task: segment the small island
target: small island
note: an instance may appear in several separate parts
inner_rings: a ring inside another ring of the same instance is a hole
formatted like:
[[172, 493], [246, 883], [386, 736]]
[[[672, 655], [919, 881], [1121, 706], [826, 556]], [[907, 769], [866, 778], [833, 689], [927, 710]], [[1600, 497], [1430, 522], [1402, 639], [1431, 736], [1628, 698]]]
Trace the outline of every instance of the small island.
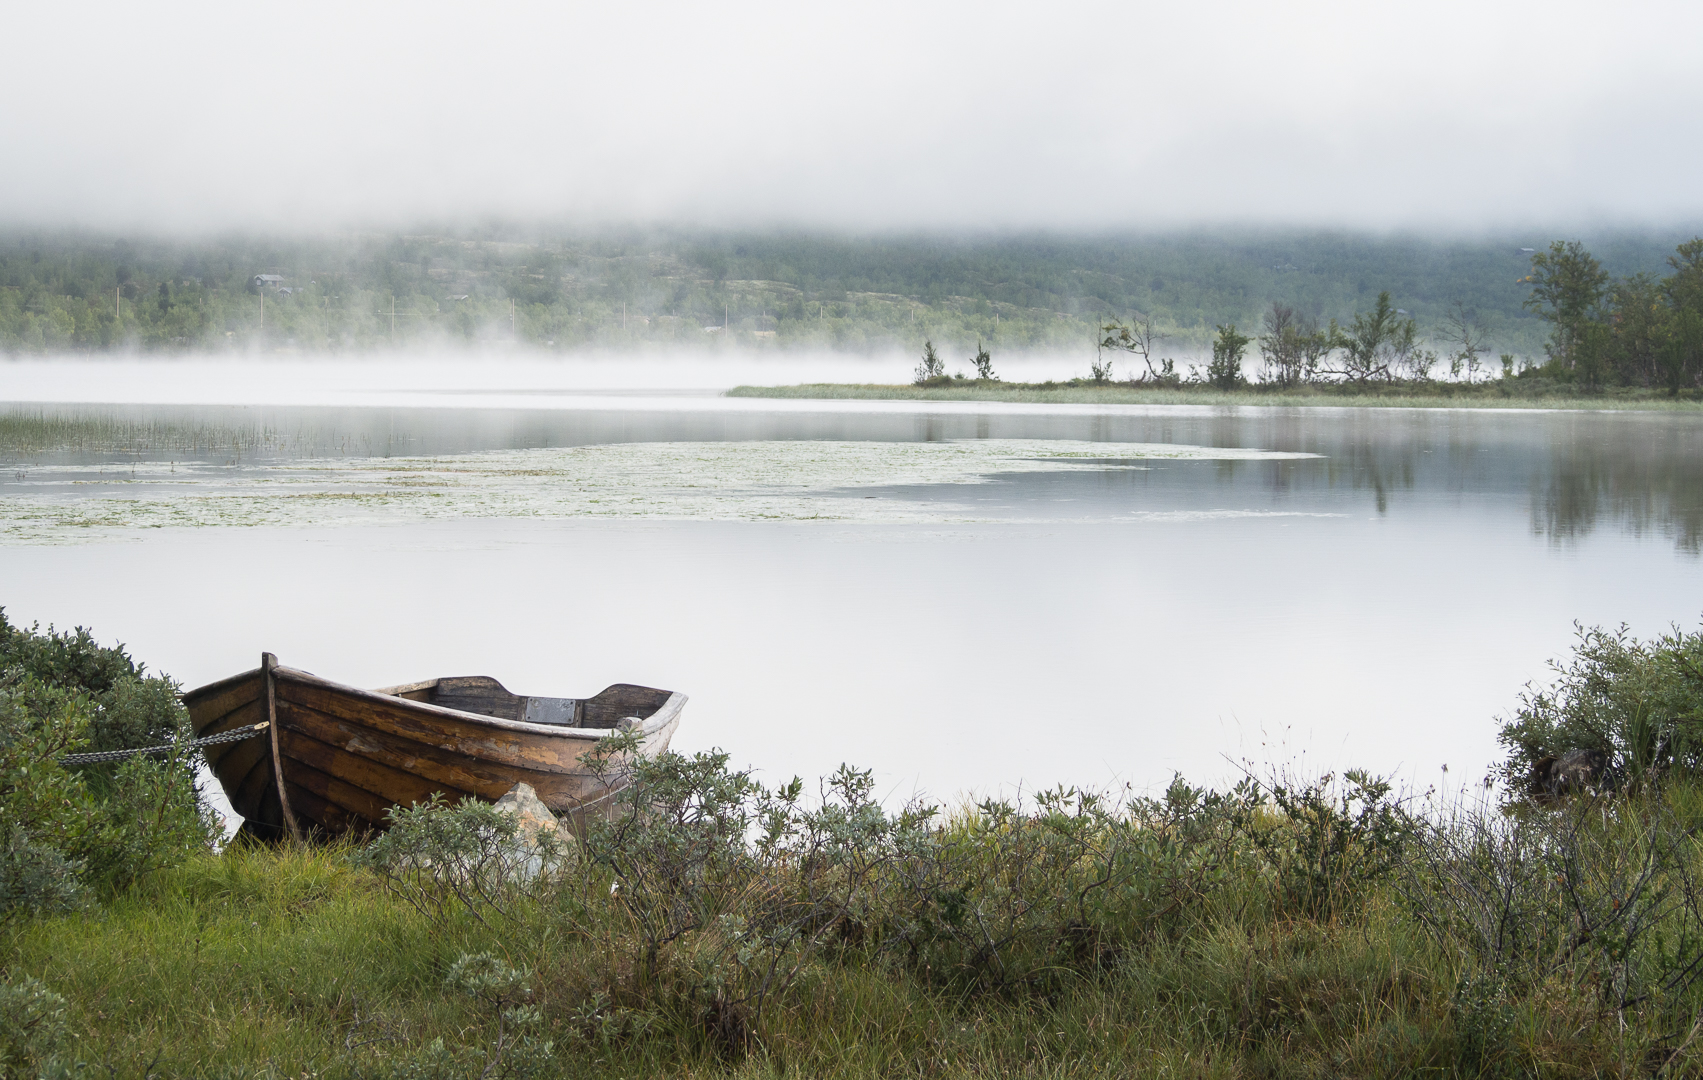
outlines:
[[[1559, 241], [1531, 256], [1524, 307], [1550, 327], [1543, 362], [1517, 361], [1514, 354], [1487, 355], [1488, 332], [1472, 308], [1459, 302], [1429, 334], [1384, 291], [1369, 310], [1325, 322], [1278, 301], [1264, 311], [1258, 336], [1242, 333], [1233, 322], [1216, 325], [1209, 359], [1192, 364], [1161, 355], [1167, 336], [1152, 316], [1139, 313], [1101, 323], [1086, 377], [1038, 383], [1006, 382], [996, 376], [991, 352], [978, 340], [975, 353], [954, 373], [929, 338], [910, 384], [814, 384], [732, 388], [732, 397], [1007, 402], [1052, 404], [1342, 406], [1427, 408], [1696, 409], [1703, 405], [1703, 237], [1680, 244], [1668, 261], [1672, 273], [1660, 280], [1643, 273], [1615, 281], [1581, 243]], [[1245, 369], [1252, 345], [1261, 362], [1252, 376]]]

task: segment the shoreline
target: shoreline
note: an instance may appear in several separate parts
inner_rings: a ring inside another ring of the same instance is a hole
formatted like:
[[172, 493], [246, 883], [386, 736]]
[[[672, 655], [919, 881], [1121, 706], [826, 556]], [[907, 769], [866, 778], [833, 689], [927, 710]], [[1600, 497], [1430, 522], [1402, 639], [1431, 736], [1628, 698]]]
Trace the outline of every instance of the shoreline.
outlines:
[[963, 386], [921, 386], [896, 384], [811, 383], [782, 386], [739, 385], [725, 392], [725, 397], [786, 400], [870, 400], [1062, 404], [1301, 407], [1306, 408], [1504, 409], [1568, 411], [1627, 411], [1703, 413], [1703, 400], [1640, 391], [1637, 396], [1622, 394], [1577, 395], [1500, 393], [1491, 388], [1447, 393], [1374, 392], [1360, 393], [1325, 391], [1313, 388], [1296, 391], [1233, 390], [1223, 391], [1205, 387], [1164, 389], [1115, 384], [1024, 384], [966, 380]]

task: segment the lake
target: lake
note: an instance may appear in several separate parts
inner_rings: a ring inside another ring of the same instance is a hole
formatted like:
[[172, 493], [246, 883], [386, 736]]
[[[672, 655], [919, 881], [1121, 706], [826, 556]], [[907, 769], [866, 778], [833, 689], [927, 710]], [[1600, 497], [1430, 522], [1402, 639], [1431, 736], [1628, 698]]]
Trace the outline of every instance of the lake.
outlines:
[[87, 626], [190, 687], [254, 666], [261, 651], [338, 681], [375, 687], [442, 675], [490, 673], [516, 692], [578, 696], [624, 680], [688, 693], [677, 749], [721, 747], [771, 781], [825, 774], [843, 761], [872, 769], [891, 799], [1009, 793], [1054, 785], [1161, 787], [1174, 773], [1222, 783], [1248, 761], [1289, 763], [1309, 773], [1362, 765], [1414, 785], [1474, 783], [1496, 757], [1496, 721], [1571, 643], [1574, 624], [1627, 624], [1640, 636], [1697, 624], [1703, 605], [1703, 416], [1678, 413], [1086, 406], [726, 399], [713, 391], [736, 382], [903, 378], [867, 362], [818, 358], [798, 363], [389, 363], [0, 363], [0, 413], [14, 419], [0, 482], [0, 600], [13, 622]]

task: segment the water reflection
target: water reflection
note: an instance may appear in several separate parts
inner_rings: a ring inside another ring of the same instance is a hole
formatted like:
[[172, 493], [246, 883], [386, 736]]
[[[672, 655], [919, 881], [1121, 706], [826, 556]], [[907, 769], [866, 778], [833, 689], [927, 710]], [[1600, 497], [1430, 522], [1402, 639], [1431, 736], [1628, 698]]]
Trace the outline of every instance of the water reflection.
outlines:
[[[1025, 455], [986, 479], [856, 488], [856, 498], [967, 506], [961, 523], [825, 523], [499, 516], [368, 524], [137, 529], [110, 543], [8, 545], [0, 562], [0, 599], [13, 619], [91, 625], [192, 686], [252, 666], [259, 648], [356, 685], [386, 685], [440, 673], [487, 673], [537, 693], [624, 680], [680, 687], [693, 697], [681, 749], [721, 746], [775, 778], [821, 775], [843, 761], [874, 767], [898, 799], [918, 786], [943, 798], [1005, 784], [1166, 782], [1175, 769], [1199, 781], [1225, 775], [1225, 755], [1281, 759], [1311, 747], [1305, 767], [1358, 766], [1471, 776], [1497, 755], [1494, 720], [1569, 642], [1571, 622], [1628, 623], [1645, 636], [1703, 610], [1697, 567], [1703, 419], [1674, 415], [1210, 409], [1073, 409], [772, 405], [709, 400], [663, 411], [632, 400], [572, 409], [251, 408], [0, 409], [0, 496], [39, 496], [58, 469], [57, 500], [141, 491], [125, 472], [200, 471], [231, 487], [269, 483], [294, 459], [330, 456], [387, 471], [377, 458], [604, 444], [598, 455], [649, 462], [651, 482], [681, 483], [669, 456], [615, 444], [846, 439], [872, 459], [956, 447], [919, 445], [981, 438], [1190, 445], [1322, 454], [1281, 460], [1085, 459], [1104, 467], [1059, 472]], [[609, 473], [630, 489], [635, 468]]]
[[[240, 466], [308, 457], [384, 457], [611, 443], [757, 440], [943, 441], [957, 439], [1063, 439], [1133, 443], [1167, 443], [1307, 452], [1322, 456], [1312, 460], [1149, 463], [1143, 472], [1111, 471], [1099, 485], [1082, 476], [1048, 476], [1044, 483], [1065, 485], [1071, 514], [1246, 508], [1388, 514], [1432, 514], [1446, 504], [1487, 503], [1506, 509], [1523, 504], [1532, 530], [1562, 548], [1604, 528], [1634, 537], [1663, 536], [1688, 557], [1703, 553], [1703, 418], [1675, 414], [1228, 408], [1041, 409], [949, 407], [784, 403], [765, 408], [710, 401], [687, 411], [658, 411], [613, 398], [598, 408], [515, 410], [460, 409], [9, 406], [0, 416], [0, 494], [17, 493], [58, 466], [168, 461]], [[1030, 500], [1039, 487], [1012, 476], [1000, 492], [974, 498], [986, 504]], [[940, 491], [891, 491], [891, 496], [938, 499]]]
[[1676, 439], [1655, 437], [1656, 433], [1620, 431], [1612, 444], [1581, 445], [1577, 440], [1557, 440], [1551, 449], [1551, 466], [1544, 474], [1534, 476], [1531, 491], [1533, 529], [1559, 543], [1578, 540], [1600, 526], [1618, 528], [1635, 536], [1653, 534], [1671, 538], [1678, 549], [1696, 557], [1703, 548], [1703, 452], [1693, 432]]

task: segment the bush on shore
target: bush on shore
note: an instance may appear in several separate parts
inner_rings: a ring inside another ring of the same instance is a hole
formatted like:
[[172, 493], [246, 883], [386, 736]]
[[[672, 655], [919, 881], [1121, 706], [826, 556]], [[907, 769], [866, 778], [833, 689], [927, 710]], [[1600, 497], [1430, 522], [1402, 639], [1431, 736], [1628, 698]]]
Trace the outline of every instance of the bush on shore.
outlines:
[[1614, 629], [1577, 627], [1578, 642], [1570, 659], [1551, 663], [1556, 679], [1546, 688], [1527, 687], [1514, 717], [1503, 725], [1499, 738], [1508, 754], [1499, 772], [1509, 791], [1526, 792], [1542, 763], [1574, 750], [1594, 751], [1603, 757], [1605, 785], [1641, 783], [1676, 771], [1695, 775], [1703, 764], [1703, 632], [1684, 633], [1676, 629], [1649, 642], [1636, 641], [1624, 626]]
[[60, 759], [72, 752], [120, 750], [188, 741], [188, 721], [169, 679], [149, 675], [121, 649], [98, 646], [86, 629], [60, 634], [11, 626], [0, 609], [0, 923], [30, 913], [73, 910], [92, 896], [110, 895], [150, 872], [208, 848], [215, 833], [194, 789], [193, 755], [189, 752], [157, 757], [138, 756], [119, 762], [66, 766]]

